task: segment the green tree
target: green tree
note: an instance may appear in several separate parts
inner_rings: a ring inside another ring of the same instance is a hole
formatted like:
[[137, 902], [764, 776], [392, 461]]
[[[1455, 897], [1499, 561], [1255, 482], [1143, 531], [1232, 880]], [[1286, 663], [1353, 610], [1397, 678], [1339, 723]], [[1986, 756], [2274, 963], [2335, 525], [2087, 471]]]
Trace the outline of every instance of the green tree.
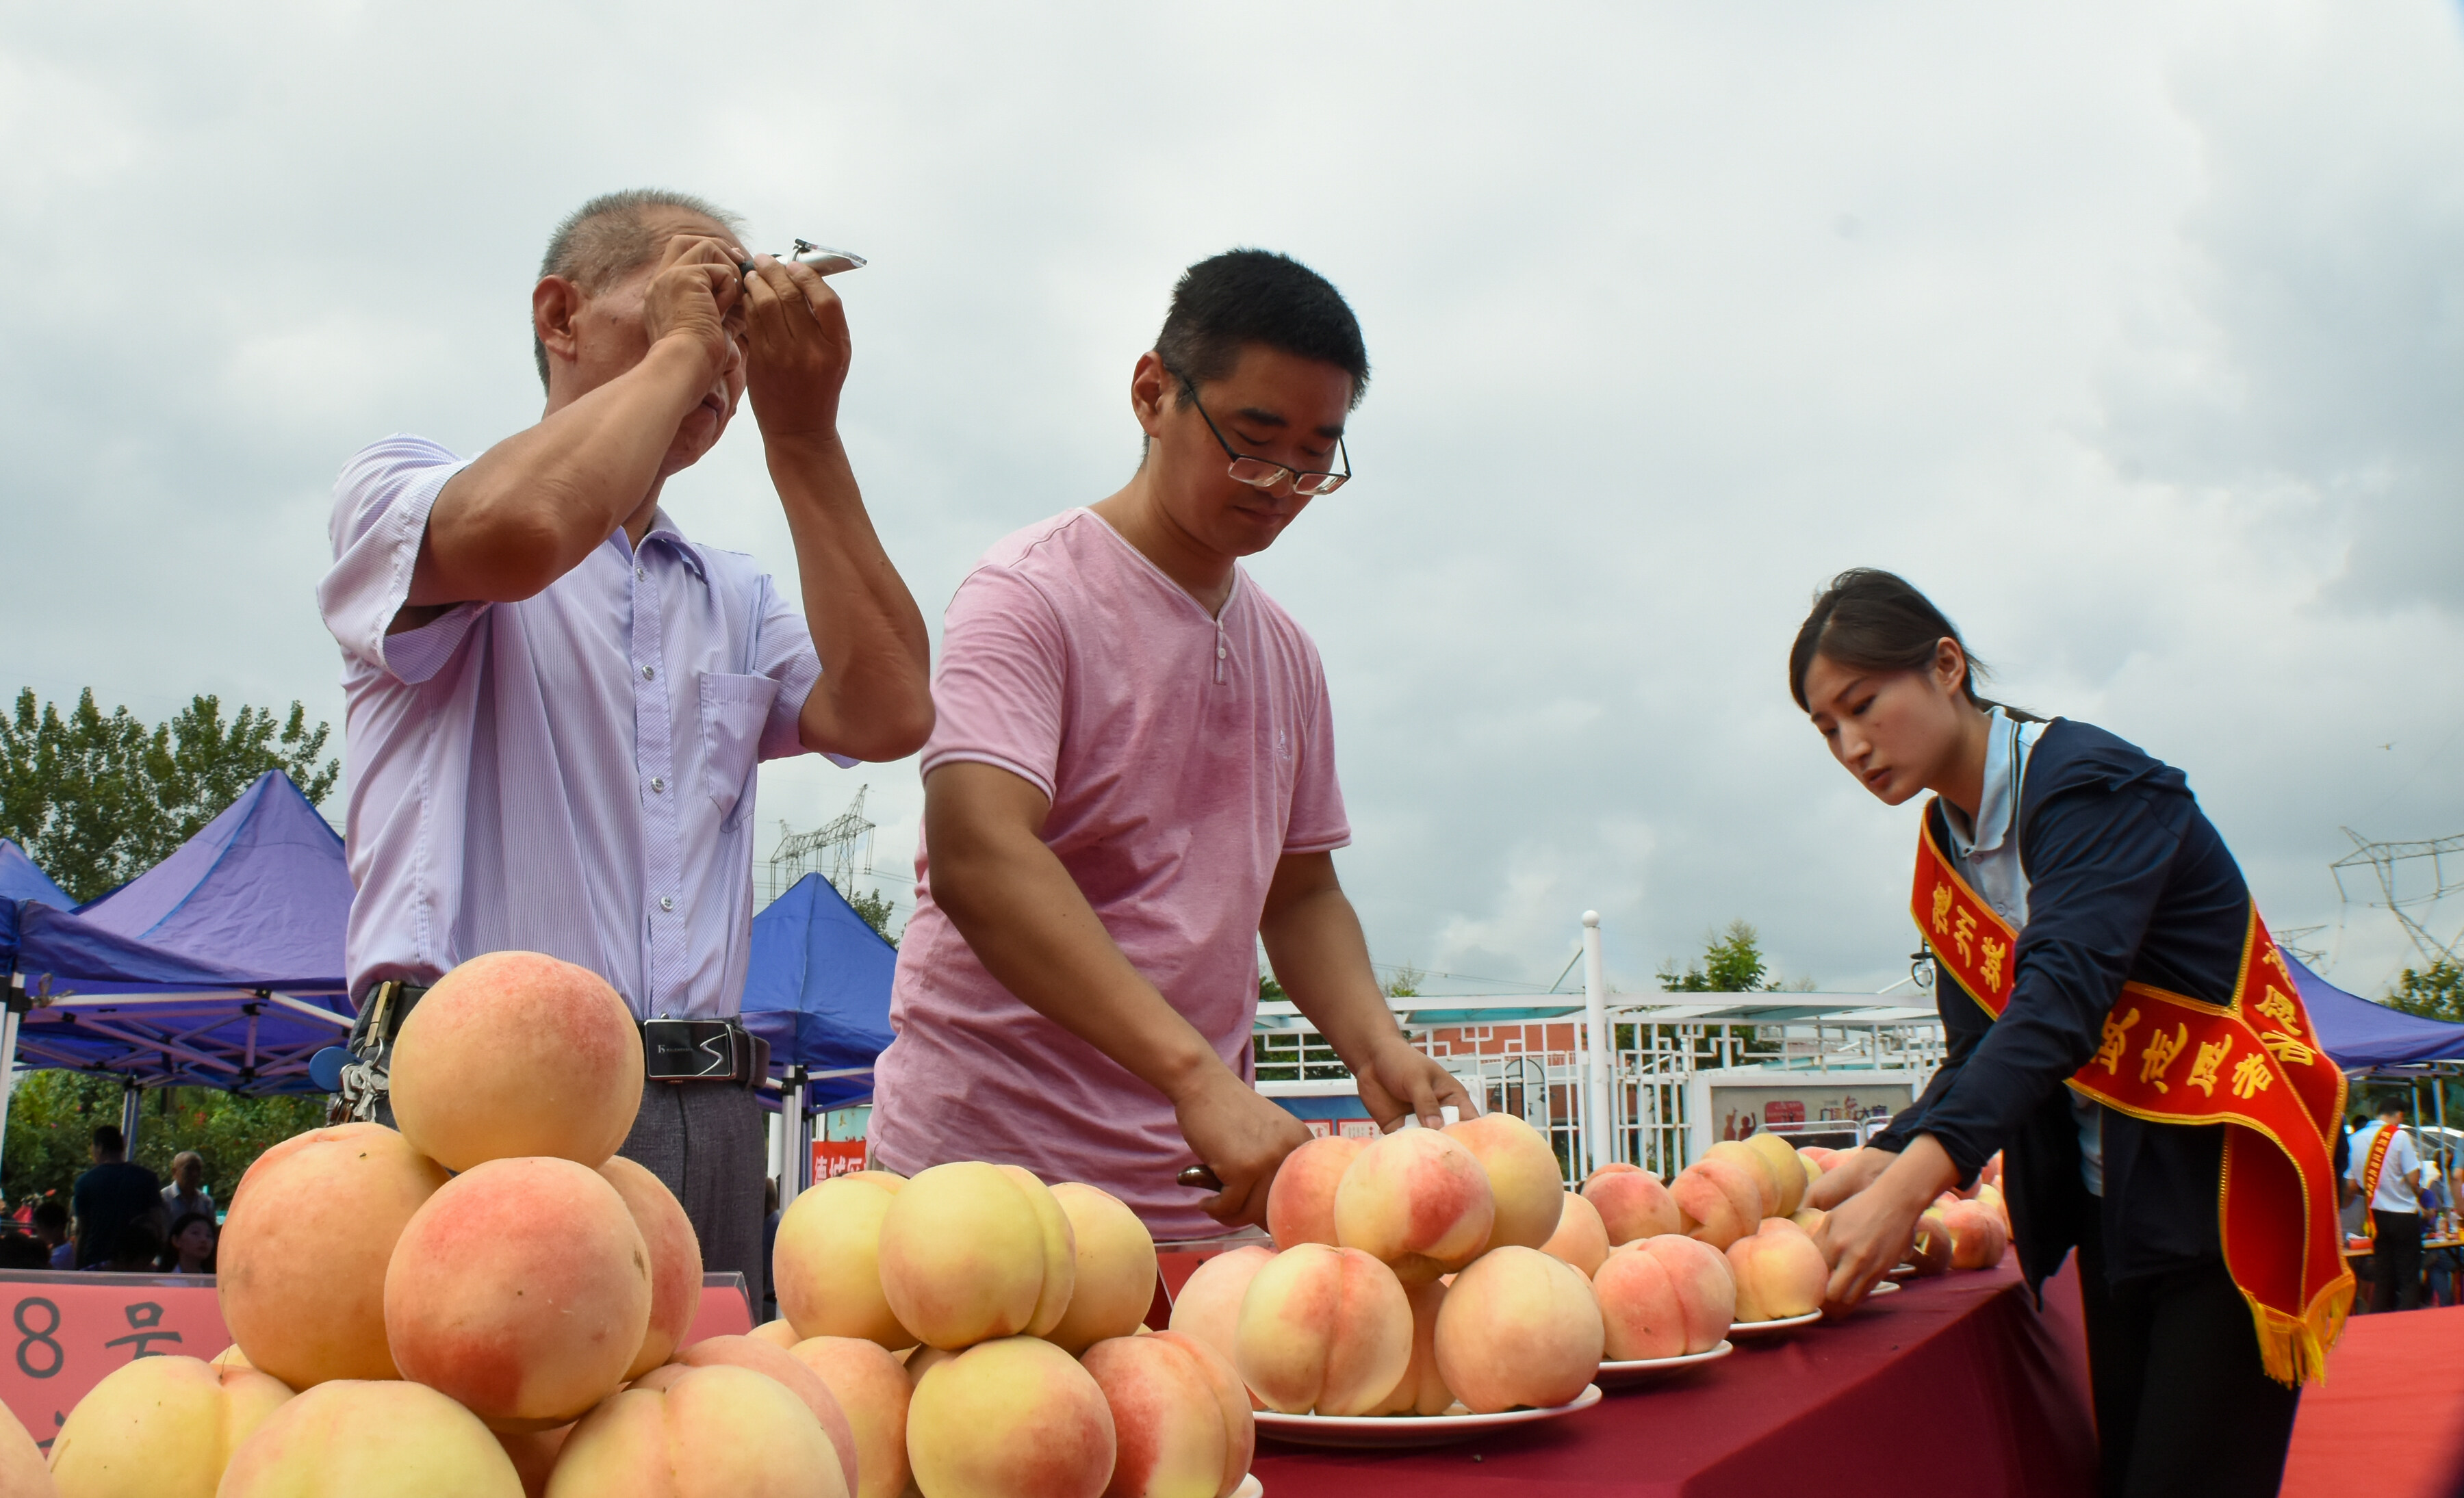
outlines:
[[1384, 992], [1391, 998], [1408, 998], [1420, 996], [1422, 983], [1426, 981], [1427, 974], [1409, 962], [1396, 970], [1384, 986]]
[[[206, 1179], [220, 1204], [227, 1205], [241, 1175], [268, 1147], [323, 1122], [326, 1103], [322, 1096], [232, 1094], [207, 1089], [166, 1089], [148, 1092], [142, 1112], [134, 1158], [168, 1182], [170, 1157], [183, 1150], [196, 1150], [204, 1159]], [[89, 1166], [92, 1130], [121, 1121], [124, 1085], [119, 1077], [52, 1069], [21, 1075], [12, 1093], [1, 1177], [11, 1203], [55, 1194], [65, 1203], [77, 1176]]]
[[328, 724], [307, 725], [303, 706], [296, 700], [283, 719], [268, 709], [244, 706], [227, 722], [217, 696], [202, 694], [163, 724], [149, 728], [123, 706], [105, 716], [87, 688], [67, 715], [25, 689], [16, 697], [13, 715], [0, 718], [0, 835], [13, 839], [75, 899], [93, 899], [150, 868], [222, 811], [262, 772], [280, 769], [317, 804], [329, 795], [340, 776], [339, 760], [319, 761], [331, 734]]
[[2453, 1023], [2464, 1023], [2464, 967], [2442, 957], [2432, 960], [2427, 969], [2405, 968], [2392, 987], [2387, 1001], [2392, 1007], [2422, 1017]]
[[1767, 962], [1759, 947], [1758, 932], [1750, 923], [1741, 919], [1732, 920], [1724, 932], [1708, 938], [1703, 957], [1679, 974], [1673, 958], [1663, 963], [1657, 975], [1665, 991], [1692, 993], [1736, 993], [1779, 990], [1780, 982], [1770, 977]]
[[870, 927], [894, 948], [898, 945], [898, 936], [889, 930], [889, 920], [892, 911], [892, 903], [887, 895], [874, 891], [865, 891], [847, 896], [848, 904]]
[[1259, 999], [1260, 1002], [1287, 1002], [1288, 996], [1277, 979], [1269, 972], [1263, 972], [1259, 980]]

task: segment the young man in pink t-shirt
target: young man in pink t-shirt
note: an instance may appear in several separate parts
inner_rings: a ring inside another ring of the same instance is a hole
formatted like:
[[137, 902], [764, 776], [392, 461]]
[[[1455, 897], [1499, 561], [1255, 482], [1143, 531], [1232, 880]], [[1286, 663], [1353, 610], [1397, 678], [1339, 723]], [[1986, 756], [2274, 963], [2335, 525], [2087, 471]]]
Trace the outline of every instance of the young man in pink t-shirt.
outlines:
[[[951, 602], [934, 687], [937, 725], [922, 755], [927, 802], [914, 914], [902, 939], [891, 1015], [897, 1038], [879, 1062], [870, 1135], [877, 1161], [905, 1175], [951, 1159], [991, 1159], [1100, 1186], [1130, 1203], [1161, 1240], [1197, 1238], [1262, 1220], [1274, 1171], [1308, 1130], [1254, 1090], [1247, 1044], [1258, 995], [1255, 945], [1262, 938], [1283, 987], [1351, 1068], [1372, 1114], [1391, 1129], [1414, 1114], [1435, 1127], [1443, 1104], [1473, 1112], [1460, 1083], [1406, 1042], [1386, 1004], [1331, 853], [1348, 843], [1323, 670], [1309, 637], [1239, 566], [1349, 474], [1340, 436], [1369, 370], [1356, 319], [1331, 283], [1283, 255], [1241, 250], [1194, 265], [1180, 281], [1155, 348], [1137, 359], [1130, 397], [1147, 440], [1141, 468], [1113, 496], [1030, 526], [992, 547]], [[1217, 1194], [1175, 1183], [1191, 1163], [1210, 1166], [1223, 1186]]]

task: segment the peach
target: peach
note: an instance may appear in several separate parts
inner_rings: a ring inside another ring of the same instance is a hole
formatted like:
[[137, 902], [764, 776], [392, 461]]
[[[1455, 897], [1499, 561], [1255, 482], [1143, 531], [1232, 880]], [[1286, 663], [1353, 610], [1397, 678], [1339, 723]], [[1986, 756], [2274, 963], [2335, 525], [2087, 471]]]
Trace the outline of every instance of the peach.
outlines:
[[829, 1439], [843, 1468], [846, 1487], [851, 1495], [858, 1487], [860, 1456], [852, 1425], [825, 1381], [805, 1363], [769, 1342], [745, 1335], [721, 1334], [697, 1341], [678, 1354], [675, 1361], [653, 1371], [636, 1383], [640, 1387], [664, 1388], [688, 1369], [717, 1366], [740, 1366], [775, 1380], [804, 1403]]
[[1765, 1222], [1758, 1231], [1730, 1245], [1727, 1254], [1737, 1284], [1735, 1318], [1738, 1322], [1769, 1321], [1805, 1314], [1821, 1308], [1831, 1272], [1821, 1251], [1804, 1231], [1783, 1218]]
[[2010, 1222], [2007, 1201], [1998, 1187], [1990, 1183], [1980, 1184], [1973, 1203], [1990, 1212], [2000, 1221], [2007, 1236], [2010, 1230]]
[[1442, 1414], [1455, 1399], [1437, 1365], [1435, 1351], [1436, 1319], [1451, 1286], [1442, 1279], [1406, 1291], [1414, 1316], [1411, 1359], [1399, 1382], [1372, 1414], [1431, 1416]]
[[1346, 1416], [1368, 1414], [1383, 1401], [1404, 1376], [1411, 1358], [1413, 1326], [1410, 1301], [1392, 1269], [1363, 1249], [1302, 1244], [1259, 1267], [1243, 1297], [1235, 1335], [1235, 1368], [1265, 1407], [1281, 1412]]
[[1334, 1195], [1344, 1172], [1368, 1144], [1364, 1139], [1337, 1135], [1313, 1138], [1290, 1152], [1280, 1165], [1269, 1190], [1266, 1225], [1278, 1248], [1289, 1248], [1303, 1242], [1335, 1245]]
[[235, 1342], [209, 1360], [214, 1367], [253, 1368], [242, 1349]]
[[804, 1339], [796, 1334], [792, 1323], [782, 1317], [757, 1325], [748, 1334], [756, 1339], [768, 1342], [784, 1350], [791, 1350]]
[[856, 1454], [854, 1498], [894, 1498], [908, 1487], [911, 1472], [905, 1441], [911, 1388], [908, 1374], [894, 1355], [868, 1338], [820, 1337], [798, 1342], [790, 1353], [826, 1385], [851, 1429]]
[[614, 1187], [629, 1212], [649, 1249], [651, 1271], [651, 1306], [644, 1340], [624, 1377], [629, 1380], [667, 1361], [690, 1330], [699, 1309], [704, 1268], [696, 1232], [671, 1189], [647, 1168], [624, 1157], [612, 1157], [598, 1167], [598, 1173]]
[[837, 1452], [808, 1405], [781, 1383], [746, 1367], [724, 1364], [682, 1368], [672, 1363], [653, 1372], [661, 1386], [635, 1385], [607, 1399], [573, 1428], [549, 1480], [546, 1498], [851, 1498]]
[[1784, 1138], [1767, 1132], [1758, 1132], [1741, 1142], [1764, 1159], [1771, 1169], [1779, 1193], [1777, 1204], [1765, 1215], [1792, 1217], [1801, 1204], [1808, 1183], [1804, 1163]]
[[235, 1449], [215, 1491], [216, 1498], [523, 1498], [522, 1478], [497, 1440], [480, 1421], [451, 1399], [415, 1381], [334, 1379], [321, 1383], [282, 1404]]
[[1754, 1232], [1760, 1218], [1761, 1194], [1755, 1179], [1731, 1159], [1707, 1157], [1684, 1169], [1669, 1183], [1668, 1192], [1681, 1213], [1681, 1231], [1721, 1249]]
[[1105, 1491], [1116, 1463], [1116, 1426], [1103, 1389], [1086, 1367], [1040, 1336], [1013, 1336], [979, 1343], [932, 1367], [914, 1390], [909, 1408], [908, 1445], [915, 1487], [933, 1498], [1096, 1498]]
[[385, 1304], [387, 1337], [405, 1377], [438, 1389], [496, 1429], [537, 1431], [571, 1422], [617, 1389], [645, 1341], [653, 1298], [650, 1252], [624, 1200], [596, 1170], [558, 1157], [489, 1160], [453, 1179], [430, 1197], [403, 1230], [385, 1278]]
[[1921, 1276], [1938, 1275], [1951, 1268], [1954, 1239], [1940, 1211], [1928, 1208], [1919, 1219], [1906, 1258]]
[[296, 1390], [332, 1379], [387, 1379], [401, 1377], [387, 1344], [384, 1299], [387, 1267], [403, 1229], [448, 1178], [446, 1171], [412, 1149], [397, 1132], [373, 1123], [355, 1123], [305, 1132], [272, 1147], [249, 1168], [234, 1194], [218, 1248], [217, 1298], [225, 1324], [252, 1365]]
[[1117, 1454], [1105, 1498], [1230, 1498], [1246, 1477], [1254, 1450], [1255, 1427], [1245, 1390], [1232, 1366], [1211, 1348], [1183, 1334], [1166, 1333], [1111, 1338], [1088, 1349], [1082, 1363], [1103, 1393], [1113, 1421]]
[[1952, 1267], [1960, 1269], [1983, 1269], [1999, 1264], [2008, 1246], [2008, 1234], [1997, 1216], [1972, 1202], [1962, 1201], [1941, 1211], [1941, 1220], [1952, 1238]]
[[1346, 1170], [1337, 1187], [1335, 1205], [1336, 1237], [1341, 1246], [1361, 1250], [1388, 1266], [1404, 1285], [1422, 1284], [1466, 1265], [1485, 1246], [1495, 1220], [1494, 1199], [1485, 1169], [1468, 1148], [1443, 1132], [1415, 1127], [1370, 1141]]
[[134, 1359], [112, 1371], [76, 1403], [55, 1437], [50, 1463], [52, 1477], [66, 1498], [210, 1498], [234, 1449], [293, 1395], [289, 1388], [265, 1374], [245, 1368], [216, 1368], [187, 1355], [157, 1355]]
[[1572, 1191], [1566, 1192], [1558, 1230], [1541, 1249], [1587, 1274], [1594, 1273], [1609, 1254], [1612, 1245], [1600, 1212], [1588, 1198]]
[[1442, 1132], [1463, 1145], [1483, 1166], [1491, 1191], [1494, 1217], [1485, 1246], [1542, 1246], [1554, 1235], [1562, 1214], [1565, 1194], [1564, 1172], [1549, 1141], [1519, 1115], [1493, 1112], [1448, 1125]]
[[1069, 1224], [1075, 1247], [1072, 1291], [1061, 1318], [1045, 1335], [1056, 1345], [1075, 1355], [1101, 1340], [1133, 1334], [1152, 1306], [1157, 1282], [1157, 1256], [1151, 1234], [1135, 1214], [1119, 1200], [1091, 1185], [1067, 1181], [1050, 1188]]
[[1785, 1214], [1778, 1209], [1783, 1195], [1781, 1182], [1770, 1157], [1743, 1141], [1723, 1141], [1710, 1146], [1705, 1153], [1705, 1159], [1723, 1159], [1735, 1163], [1753, 1179], [1759, 1194], [1759, 1207], [1754, 1219]]
[[574, 1427], [566, 1425], [537, 1432], [496, 1432], [496, 1440], [515, 1467], [526, 1498], [544, 1498], [548, 1482], [565, 1441]]
[[1602, 1166], [1583, 1181], [1582, 1196], [1596, 1208], [1612, 1245], [1658, 1235], [1683, 1231], [1683, 1215], [1665, 1185], [1654, 1175], [1630, 1164], [1619, 1162]]
[[906, 1184], [904, 1179], [887, 1172], [866, 1171], [829, 1179], [799, 1194], [780, 1222], [773, 1251], [773, 1276], [780, 1311], [801, 1339], [816, 1336], [862, 1336], [895, 1352], [915, 1345], [916, 1336], [900, 1324], [885, 1297], [879, 1265], [881, 1227], [894, 1195]]
[[1815, 1167], [1817, 1172], [1830, 1169], [1842, 1152], [1820, 1146], [1803, 1146], [1796, 1152], [1800, 1157]]
[[931, 1368], [940, 1362], [948, 1361], [957, 1355], [956, 1352], [920, 1345], [904, 1355], [903, 1371], [912, 1391]]
[[1650, 1254], [1661, 1263], [1675, 1290], [1686, 1354], [1709, 1351], [1725, 1337], [1735, 1316], [1736, 1282], [1726, 1253], [1702, 1241], [1681, 1235], [1664, 1235], [1627, 1246], [1633, 1251]]
[[1495, 1413], [1519, 1406], [1549, 1407], [1569, 1402], [1582, 1393], [1601, 1360], [1605, 1332], [1600, 1309], [1589, 1280], [1570, 1266], [1534, 1248], [1505, 1247], [1486, 1254], [1458, 1274], [1440, 1308], [1435, 1330], [1435, 1360], [1445, 1384], [1473, 1414]]
[[10, 1498], [58, 1498], [58, 1493], [41, 1452], [12, 1412], [0, 1405], [0, 1493]]
[[924, 1170], [897, 1190], [880, 1223], [879, 1273], [884, 1298], [899, 1324], [926, 1343], [953, 1351], [1013, 1334], [1043, 1335], [1058, 1325], [1073, 1293], [1076, 1249], [1068, 1219], [1049, 1190], [1023, 1167], [956, 1161]]
[[1253, 1277], [1276, 1256], [1272, 1250], [1253, 1244], [1205, 1259], [1189, 1277], [1174, 1299], [1168, 1328], [1206, 1344], [1237, 1367], [1237, 1331], [1244, 1297]]
[[389, 1064], [390, 1097], [396, 1123], [414, 1148], [458, 1174], [494, 1158], [549, 1156], [596, 1168], [624, 1144], [641, 1103], [645, 1068], [641, 1035], [625, 1002], [602, 977], [580, 966], [537, 953], [505, 951], [471, 958], [442, 977], [403, 1022]]
[[2004, 1164], [2002, 1152], [1998, 1151], [1986, 1161], [1979, 1174], [1979, 1183], [1999, 1188], [2003, 1182]]
[[1828, 1214], [1818, 1209], [1802, 1207], [1786, 1219], [1812, 1237], [1818, 1234]]

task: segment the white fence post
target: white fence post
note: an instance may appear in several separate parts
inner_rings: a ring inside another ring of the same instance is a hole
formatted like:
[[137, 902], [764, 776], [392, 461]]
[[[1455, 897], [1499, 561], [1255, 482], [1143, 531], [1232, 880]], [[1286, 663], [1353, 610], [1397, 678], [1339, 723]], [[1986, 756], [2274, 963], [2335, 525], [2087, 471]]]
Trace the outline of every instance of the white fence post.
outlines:
[[1587, 910], [1582, 916], [1588, 1068], [1584, 1136], [1592, 1171], [1611, 1161], [1612, 1155], [1609, 1069], [1612, 1040], [1607, 1024], [1599, 914]]

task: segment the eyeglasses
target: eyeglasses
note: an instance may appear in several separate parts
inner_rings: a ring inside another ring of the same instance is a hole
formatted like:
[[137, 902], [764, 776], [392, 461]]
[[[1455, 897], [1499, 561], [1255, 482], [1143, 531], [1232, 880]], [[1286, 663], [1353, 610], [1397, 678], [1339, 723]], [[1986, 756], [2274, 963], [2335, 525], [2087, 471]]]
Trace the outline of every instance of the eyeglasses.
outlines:
[[1342, 472], [1298, 471], [1264, 457], [1241, 454], [1231, 445], [1197, 398], [1195, 383], [1167, 364], [1165, 369], [1181, 382], [1184, 391], [1231, 462], [1226, 473], [1231, 479], [1265, 492], [1290, 480], [1295, 496], [1313, 497], [1331, 494], [1350, 479], [1348, 452], [1340, 436], [1337, 440]]

